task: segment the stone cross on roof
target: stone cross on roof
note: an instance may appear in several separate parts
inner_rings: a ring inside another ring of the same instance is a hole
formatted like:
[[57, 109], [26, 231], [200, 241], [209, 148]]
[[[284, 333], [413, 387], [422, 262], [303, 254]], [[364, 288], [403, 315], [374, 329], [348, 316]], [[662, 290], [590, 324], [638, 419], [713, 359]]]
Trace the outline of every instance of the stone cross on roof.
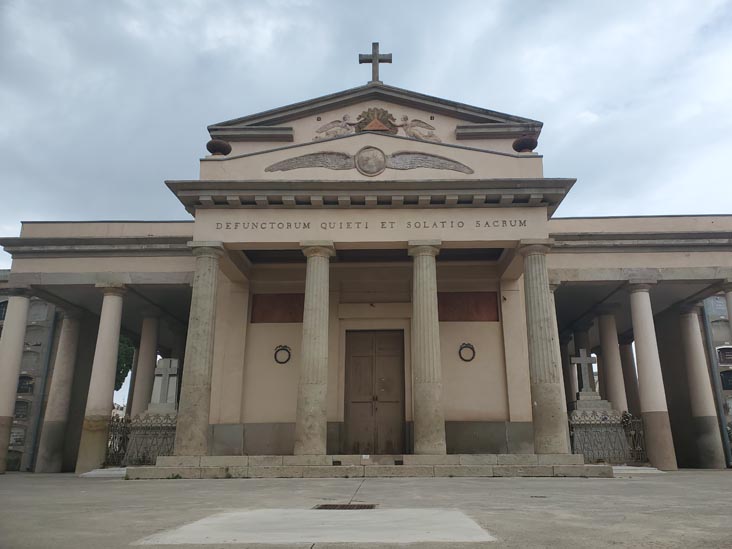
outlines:
[[379, 76], [379, 63], [392, 63], [392, 54], [379, 54], [379, 42], [372, 42], [372, 54], [359, 54], [359, 64], [370, 63], [372, 64], [372, 78], [370, 83], [380, 83]]

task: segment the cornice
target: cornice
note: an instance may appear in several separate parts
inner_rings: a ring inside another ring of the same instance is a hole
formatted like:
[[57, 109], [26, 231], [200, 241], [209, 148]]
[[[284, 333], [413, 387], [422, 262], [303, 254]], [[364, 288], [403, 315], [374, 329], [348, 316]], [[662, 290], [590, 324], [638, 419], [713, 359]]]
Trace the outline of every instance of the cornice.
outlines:
[[574, 183], [575, 179], [490, 179], [486, 180], [388, 180], [370, 181], [350, 180], [316, 181], [289, 180], [285, 181], [241, 180], [213, 181], [192, 180], [166, 181], [168, 187], [191, 213], [200, 208], [382, 208], [545, 207], [551, 215]]

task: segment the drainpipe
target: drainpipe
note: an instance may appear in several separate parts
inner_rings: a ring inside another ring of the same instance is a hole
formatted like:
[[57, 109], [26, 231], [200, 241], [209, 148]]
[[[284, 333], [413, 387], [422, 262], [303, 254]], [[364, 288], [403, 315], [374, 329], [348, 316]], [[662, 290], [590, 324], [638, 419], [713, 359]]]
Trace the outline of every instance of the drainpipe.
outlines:
[[54, 305], [54, 311], [50, 323], [46, 348], [44, 355], [40, 389], [39, 393], [40, 399], [39, 412], [36, 418], [33, 444], [31, 450], [32, 451], [29, 462], [31, 471], [35, 471], [35, 463], [37, 455], [37, 451], [40, 440], [40, 433], [43, 419], [45, 412], [44, 398], [52, 352], [52, 348], [55, 335], [57, 312]]
[[707, 351], [710, 358], [709, 365], [716, 406], [720, 431], [727, 467], [732, 467], [732, 452], [726, 426], [726, 417], [724, 413], [723, 402], [723, 396], [719, 371], [718, 358], [715, 346], [712, 337], [712, 333], [708, 310], [709, 306], [707, 298], [703, 302], [702, 315], [703, 319]]

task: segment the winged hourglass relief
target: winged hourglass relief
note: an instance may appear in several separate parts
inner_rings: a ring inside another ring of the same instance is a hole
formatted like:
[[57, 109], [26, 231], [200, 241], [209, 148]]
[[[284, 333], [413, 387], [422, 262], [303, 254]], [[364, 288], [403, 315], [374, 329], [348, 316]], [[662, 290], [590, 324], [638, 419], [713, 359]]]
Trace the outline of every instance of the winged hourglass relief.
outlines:
[[401, 119], [401, 123], [397, 123], [395, 117], [384, 108], [369, 108], [358, 115], [356, 122], [351, 122], [350, 114], [344, 114], [341, 119], [335, 120], [318, 127], [315, 131], [317, 135], [313, 139], [313, 141], [345, 136], [365, 131], [384, 132], [396, 136], [401, 131], [405, 137], [428, 142], [441, 143], [440, 139], [435, 133], [436, 128], [430, 124], [422, 120], [403, 115]]

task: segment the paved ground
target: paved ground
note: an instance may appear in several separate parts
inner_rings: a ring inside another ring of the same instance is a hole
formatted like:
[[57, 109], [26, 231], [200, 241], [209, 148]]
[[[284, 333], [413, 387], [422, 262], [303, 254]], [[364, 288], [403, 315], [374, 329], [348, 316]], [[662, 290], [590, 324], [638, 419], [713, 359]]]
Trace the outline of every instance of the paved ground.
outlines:
[[[341, 547], [406, 547], [392, 544], [354, 544], [319, 542], [318, 525], [298, 526], [298, 520], [311, 515], [301, 512], [321, 503], [374, 503], [380, 510], [401, 509], [402, 522], [425, 520], [433, 532], [450, 537], [456, 524], [462, 533], [475, 535], [474, 522], [486, 532], [486, 538], [453, 538], [496, 540], [464, 543], [441, 541], [417, 544], [421, 547], [489, 548], [508, 547], [547, 547], [568, 548], [639, 547], [654, 548], [679, 547], [732, 548], [732, 472], [685, 471], [676, 473], [644, 474], [629, 478], [603, 479], [516, 478], [326, 479], [182, 480], [137, 481], [57, 475], [9, 474], [0, 477], [0, 548], [5, 549], [28, 548], [119, 548], [142, 542], [145, 549], [153, 542], [177, 543], [190, 531], [208, 537], [209, 545], [167, 545], [171, 547], [202, 547], [228, 549], [247, 547], [292, 547], [314, 549]], [[350, 514], [340, 526], [336, 515], [322, 515], [332, 528], [342, 528], [341, 540], [365, 540], [372, 531], [382, 540], [392, 530], [404, 534], [398, 520], [382, 526], [377, 515], [367, 516], [370, 511], [317, 511], [321, 513], [364, 513], [363, 521]], [[258, 545], [255, 530], [281, 522], [277, 545]], [[222, 524], [228, 521], [230, 538], [221, 540]], [[249, 511], [274, 509], [261, 514], [267, 520], [259, 520]], [[230, 539], [250, 539], [252, 543], [227, 544]], [[445, 509], [444, 520], [437, 520], [439, 509]]]

